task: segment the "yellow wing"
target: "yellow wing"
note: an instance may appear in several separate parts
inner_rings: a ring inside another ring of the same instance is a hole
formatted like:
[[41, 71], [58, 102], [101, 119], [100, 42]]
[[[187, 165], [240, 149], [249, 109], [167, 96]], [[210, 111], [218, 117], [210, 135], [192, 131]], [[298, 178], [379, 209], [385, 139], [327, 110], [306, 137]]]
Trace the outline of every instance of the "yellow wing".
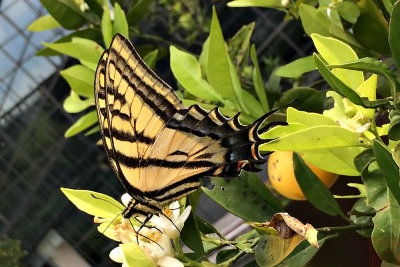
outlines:
[[[116, 34], [109, 49], [105, 51], [101, 58], [96, 72], [95, 85], [95, 98], [99, 122], [105, 148], [111, 163], [121, 182], [127, 187], [133, 186], [137, 188], [140, 175], [140, 161], [146, 157], [146, 153], [154, 142], [156, 137], [165, 125], [166, 120], [184, 106], [170, 87], [166, 84], [144, 64], [130, 43], [122, 35]], [[139, 165], [132, 168], [131, 165]]]
[[196, 105], [185, 108], [173, 90], [143, 63], [130, 42], [118, 33], [112, 41], [110, 48], [103, 53], [97, 69], [95, 83], [95, 95], [98, 117], [104, 144], [109, 160], [120, 181], [131, 194], [142, 194], [161, 202], [179, 198], [198, 187], [198, 177], [206, 175], [232, 176], [237, 175], [244, 166], [252, 170], [253, 164], [264, 160], [258, 150], [258, 146], [266, 141], [258, 137], [258, 130], [261, 124], [271, 113], [267, 114], [249, 126], [241, 125], [237, 115], [229, 119], [220, 114], [217, 108], [208, 112]]

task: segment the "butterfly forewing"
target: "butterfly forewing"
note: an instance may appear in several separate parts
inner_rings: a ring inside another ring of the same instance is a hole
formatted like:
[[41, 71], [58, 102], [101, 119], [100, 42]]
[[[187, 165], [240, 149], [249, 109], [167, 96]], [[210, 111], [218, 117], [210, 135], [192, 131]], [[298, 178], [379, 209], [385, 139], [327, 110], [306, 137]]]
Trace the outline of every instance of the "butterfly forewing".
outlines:
[[247, 126], [239, 124], [238, 115], [230, 119], [224, 117], [217, 108], [207, 111], [196, 105], [185, 108], [173, 90], [143, 63], [130, 42], [118, 33], [114, 38], [109, 49], [104, 52], [97, 68], [95, 83], [95, 95], [98, 117], [105, 148], [111, 163], [121, 182], [132, 196], [142, 203], [150, 202], [159, 208], [192, 192], [199, 187], [198, 177], [206, 175], [237, 175], [244, 165], [262, 160], [257, 147], [266, 140], [260, 140], [257, 132], [260, 125], [268, 115], [267, 114], [252, 124]]

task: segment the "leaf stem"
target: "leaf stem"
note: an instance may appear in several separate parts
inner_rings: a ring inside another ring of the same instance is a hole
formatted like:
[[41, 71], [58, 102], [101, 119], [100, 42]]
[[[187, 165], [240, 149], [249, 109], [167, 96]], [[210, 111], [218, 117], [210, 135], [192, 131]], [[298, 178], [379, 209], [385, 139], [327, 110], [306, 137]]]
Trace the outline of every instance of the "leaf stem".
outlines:
[[[241, 251], [234, 256], [223, 262], [218, 265], [224, 267], [230, 266], [233, 262], [234, 262], [244, 255], [246, 252], [242, 250], [239, 250]], [[258, 244], [260, 237], [255, 237], [257, 238], [254, 238], [250, 245], [252, 249], [253, 248]]]
[[352, 215], [361, 216], [374, 216], [376, 215], [376, 211], [370, 212], [363, 212], [355, 210], [352, 210], [347, 213], [350, 217]]
[[358, 230], [369, 229], [373, 227], [375, 225], [371, 222], [367, 223], [361, 224], [354, 224], [345, 226], [329, 227], [316, 228], [317, 231], [322, 234], [332, 234], [336, 233], [343, 232]]
[[180, 260], [184, 262], [183, 264], [186, 266], [202, 267], [203, 265], [200, 263], [192, 260], [185, 255], [184, 254], [181, 246], [180, 241], [179, 239], [174, 239], [173, 241], [175, 249], [176, 250], [178, 254], [176, 257]]
[[221, 247], [226, 246], [236, 246], [237, 244], [244, 243], [249, 243], [253, 241], [254, 240], [253, 238], [248, 240], [234, 241], [224, 239], [214, 238], [209, 237], [203, 234], [202, 233], [201, 239], [206, 242], [211, 243], [213, 244]]
[[[373, 116], [372, 121], [370, 132], [371, 132], [375, 135], [376, 139], [380, 141], [383, 145], [384, 143], [381, 138], [378, 132], [376, 124], [375, 116]], [[371, 141], [371, 146], [372, 144], [372, 139]]]

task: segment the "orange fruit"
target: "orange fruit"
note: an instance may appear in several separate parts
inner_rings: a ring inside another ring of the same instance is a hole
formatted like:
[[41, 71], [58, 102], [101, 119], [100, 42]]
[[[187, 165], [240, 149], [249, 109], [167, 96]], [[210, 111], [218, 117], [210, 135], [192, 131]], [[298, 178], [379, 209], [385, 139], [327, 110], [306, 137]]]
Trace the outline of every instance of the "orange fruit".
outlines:
[[[282, 195], [290, 199], [297, 200], [306, 200], [306, 199], [298, 184], [294, 174], [294, 166], [292, 158], [294, 152], [290, 151], [275, 151], [269, 156], [268, 165], [268, 171], [269, 179], [273, 187]], [[311, 164], [312, 163], [305, 162], [307, 165], [320, 180], [329, 188], [334, 184], [339, 175], [325, 171]]]

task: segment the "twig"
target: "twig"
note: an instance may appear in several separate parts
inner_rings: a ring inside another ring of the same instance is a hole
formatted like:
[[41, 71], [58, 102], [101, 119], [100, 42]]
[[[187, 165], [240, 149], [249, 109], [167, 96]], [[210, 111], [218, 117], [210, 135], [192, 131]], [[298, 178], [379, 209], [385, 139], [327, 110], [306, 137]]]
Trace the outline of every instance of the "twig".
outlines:
[[317, 231], [322, 234], [332, 234], [336, 233], [343, 232], [358, 230], [369, 229], [373, 227], [374, 225], [371, 221], [370, 223], [358, 224], [354, 224], [345, 226], [329, 227], [316, 228]]

